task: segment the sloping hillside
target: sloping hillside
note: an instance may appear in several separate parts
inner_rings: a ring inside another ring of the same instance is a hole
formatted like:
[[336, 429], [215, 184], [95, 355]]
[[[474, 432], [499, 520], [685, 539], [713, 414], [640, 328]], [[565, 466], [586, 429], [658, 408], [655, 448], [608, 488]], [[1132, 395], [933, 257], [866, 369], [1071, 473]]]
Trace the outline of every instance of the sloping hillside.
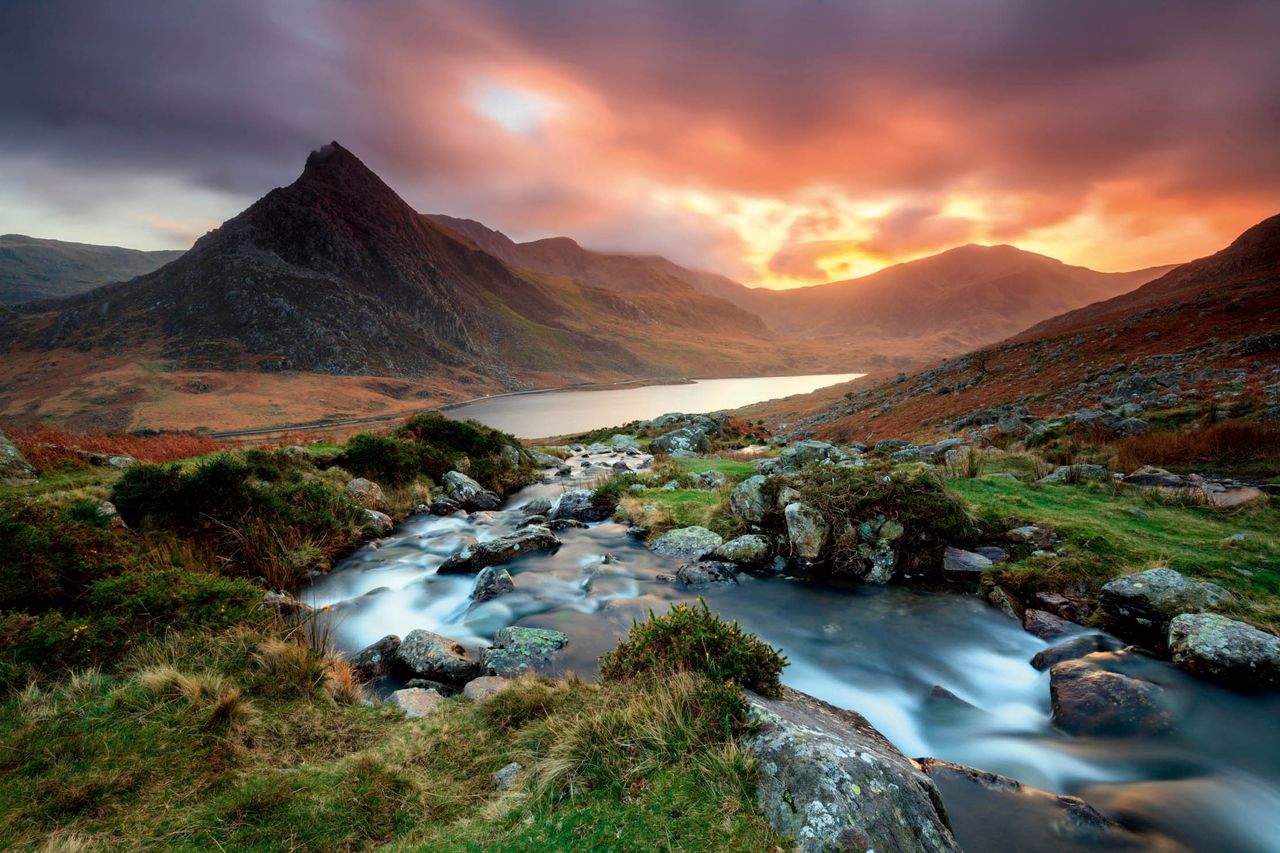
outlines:
[[1220, 253], [1180, 266], [1139, 290], [1056, 317], [999, 344], [909, 375], [873, 377], [784, 403], [747, 409], [746, 416], [765, 417], [784, 432], [850, 440], [884, 437], [914, 437], [948, 433], [954, 421], [981, 409], [1015, 404], [1043, 416], [1090, 409], [1111, 409], [1127, 402], [1179, 405], [1205, 399], [1233, 400], [1254, 397], [1280, 404], [1280, 218], [1276, 216], [1254, 226]]
[[76, 243], [11, 234], [0, 236], [0, 305], [12, 305], [78, 294], [109, 283], [123, 281], [151, 272], [181, 256], [183, 251], [143, 251], [118, 247]]

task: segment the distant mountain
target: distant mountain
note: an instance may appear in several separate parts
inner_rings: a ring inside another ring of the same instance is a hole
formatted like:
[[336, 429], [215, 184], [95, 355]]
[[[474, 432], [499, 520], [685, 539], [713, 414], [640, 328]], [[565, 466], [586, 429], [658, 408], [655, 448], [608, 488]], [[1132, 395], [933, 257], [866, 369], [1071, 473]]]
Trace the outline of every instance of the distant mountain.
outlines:
[[784, 291], [753, 292], [757, 311], [781, 334], [809, 337], [848, 337], [859, 340], [906, 339], [937, 342], [939, 350], [955, 353], [1003, 339], [1039, 321], [1077, 307], [1124, 293], [1166, 272], [1170, 266], [1118, 273], [1099, 272], [1005, 245], [995, 246], [965, 245], [930, 257], [899, 264], [857, 279]]
[[[184, 371], [255, 371], [432, 379], [423, 395], [465, 397], [467, 388], [491, 391], [614, 379], [819, 372], [852, 367], [866, 359], [855, 352], [776, 341], [757, 316], [660, 273], [639, 290], [608, 286], [586, 266], [574, 276], [515, 265], [415, 211], [350, 152], [333, 142], [310, 156], [300, 177], [288, 187], [276, 189], [201, 239], [185, 254], [153, 273], [62, 300], [12, 308], [0, 324], [0, 410], [38, 413], [52, 404], [38, 394], [35, 370], [56, 370], [59, 386], [73, 384], [77, 410], [98, 406], [97, 399], [128, 407], [161, 394]], [[107, 361], [160, 366], [101, 379]], [[214, 384], [202, 377], [191, 379], [194, 388]]]
[[689, 287], [705, 295], [725, 300], [753, 313], [758, 305], [752, 289], [719, 274], [686, 268], [660, 256], [601, 253], [586, 249], [570, 238], [556, 237], [517, 244], [504, 234], [473, 220], [429, 213], [428, 218], [466, 238], [485, 251], [513, 265], [537, 271], [569, 277], [589, 286], [625, 294], [653, 294], [658, 296], [684, 292]]
[[851, 340], [882, 351], [926, 357], [951, 355], [1005, 338], [1037, 322], [1091, 302], [1124, 293], [1171, 270], [1170, 266], [1118, 273], [1099, 272], [1007, 246], [966, 245], [929, 257], [893, 266], [863, 278], [785, 290], [750, 288], [719, 274], [688, 269], [658, 256], [608, 254], [587, 250], [569, 238], [560, 237], [520, 243], [478, 222], [432, 214], [430, 219], [467, 238], [487, 252], [519, 267], [569, 277], [596, 287], [626, 294], [663, 294], [675, 286], [686, 285], [708, 295], [724, 299], [760, 317], [772, 331], [789, 338]]
[[143, 251], [125, 248], [68, 242], [12, 234], [0, 236], [0, 305], [11, 305], [78, 294], [109, 283], [123, 281], [148, 273], [181, 256], [182, 251]]
[[1276, 377], [1280, 366], [1280, 214], [1251, 227], [1222, 252], [1178, 266], [1136, 290], [1048, 319], [992, 347], [933, 365], [926, 370], [877, 381], [863, 381], [747, 411], [752, 418], [766, 416], [800, 431], [834, 439], [934, 436], [950, 432], [953, 420], [980, 409], [1018, 404], [1041, 416], [1111, 408], [1137, 394], [1179, 400], [1236, 400], [1253, 397], [1275, 406]]

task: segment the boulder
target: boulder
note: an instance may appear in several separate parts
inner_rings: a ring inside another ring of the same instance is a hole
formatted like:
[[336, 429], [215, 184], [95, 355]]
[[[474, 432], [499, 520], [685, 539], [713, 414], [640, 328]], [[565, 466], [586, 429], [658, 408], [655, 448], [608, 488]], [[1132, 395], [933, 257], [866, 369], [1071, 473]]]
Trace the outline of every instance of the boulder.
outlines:
[[943, 569], [944, 575], [948, 580], [967, 581], [976, 580], [984, 572], [993, 566], [992, 560], [978, 553], [947, 546], [944, 552], [943, 559]]
[[384, 513], [373, 509], [364, 509], [366, 526], [380, 536], [385, 536], [391, 533], [394, 529], [394, 522], [391, 517]]
[[515, 587], [512, 576], [506, 569], [499, 566], [488, 566], [478, 573], [471, 597], [477, 603], [483, 602], [514, 591]]
[[4, 433], [0, 430], [0, 485], [7, 486], [15, 486], [28, 485], [38, 482], [37, 472], [13, 443]]
[[396, 652], [395, 658], [397, 667], [401, 667], [417, 677], [455, 683], [463, 683], [472, 679], [478, 674], [478, 665], [462, 645], [450, 639], [423, 629], [416, 629], [405, 636]]
[[1214, 609], [1227, 601], [1231, 595], [1227, 590], [1215, 584], [1195, 581], [1169, 568], [1154, 568], [1117, 578], [1104, 585], [1099, 595], [1099, 605], [1104, 619], [1123, 635], [1135, 635], [1145, 640], [1164, 641], [1170, 621], [1176, 616], [1186, 613], [1198, 613]]
[[1071, 622], [1079, 623], [1089, 618], [1095, 608], [1095, 601], [1085, 597], [1055, 592], [1042, 592], [1035, 593], [1035, 601], [1039, 608]]
[[510, 680], [497, 676], [481, 676], [466, 683], [461, 691], [463, 696], [477, 702], [482, 702], [502, 691], [511, 684]]
[[1037, 483], [1048, 484], [1072, 483], [1092, 480], [1097, 481], [1104, 481], [1110, 479], [1110, 472], [1105, 466], [1093, 464], [1072, 465], [1060, 466], [1051, 473], [1039, 479]]
[[382, 489], [378, 484], [365, 478], [354, 478], [347, 483], [345, 487], [346, 494], [359, 505], [368, 509], [379, 510], [386, 510], [386, 499]]
[[546, 515], [551, 511], [554, 502], [551, 498], [544, 496], [540, 496], [532, 499], [520, 507], [521, 511], [527, 515]]
[[686, 587], [690, 589], [700, 589], [721, 583], [737, 583], [737, 569], [734, 564], [715, 560], [708, 560], [681, 565], [675, 572], [675, 578]]
[[108, 466], [123, 470], [137, 466], [139, 462], [136, 458], [128, 455], [119, 454], [121, 455], [109, 455], [104, 462]]
[[874, 583], [888, 583], [893, 577], [897, 567], [898, 554], [897, 550], [899, 541], [905, 532], [903, 525], [881, 515], [862, 521], [856, 528], [858, 542], [855, 549], [859, 560], [859, 575], [863, 581]]
[[515, 677], [527, 672], [542, 670], [549, 666], [558, 652], [568, 644], [568, 637], [563, 632], [545, 629], [512, 626], [500, 630], [495, 636], [492, 646], [482, 652], [480, 667], [485, 674], [509, 677]]
[[511, 788], [517, 779], [523, 768], [521, 764], [513, 761], [506, 765], [497, 772], [494, 777], [495, 785], [498, 791], [505, 791]]
[[750, 523], [758, 523], [763, 520], [767, 510], [767, 503], [763, 488], [768, 480], [765, 476], [757, 474], [747, 478], [736, 486], [730, 494], [730, 511], [736, 516]]
[[713, 470], [697, 473], [692, 478], [695, 484], [701, 488], [712, 489], [716, 489], [727, 484], [727, 476], [722, 472]]
[[1024, 630], [1043, 640], [1052, 641], [1068, 636], [1076, 631], [1080, 627], [1047, 611], [1035, 609], [1028, 609], [1024, 612], [1022, 622]]
[[801, 502], [793, 502], [786, 505], [783, 512], [787, 530], [788, 541], [793, 555], [802, 560], [811, 561], [818, 558], [826, 541], [829, 531], [829, 527], [818, 511], [812, 507]]
[[992, 546], [982, 546], [974, 549], [974, 552], [988, 559], [991, 563], [996, 564], [1007, 562], [1009, 558], [1008, 552], [1000, 547]]
[[772, 549], [768, 538], [759, 534], [747, 534], [735, 538], [723, 544], [713, 552], [715, 558], [737, 564], [748, 565], [759, 565], [768, 561], [771, 555]]
[[1239, 687], [1258, 688], [1272, 688], [1280, 686], [1280, 638], [1245, 623], [1216, 614], [1181, 614], [1170, 621], [1168, 647], [1174, 663], [1191, 672]]
[[687, 561], [696, 561], [716, 550], [723, 542], [721, 535], [700, 526], [673, 529], [659, 536], [650, 546], [653, 551], [661, 555]]
[[812, 853], [841, 850], [920, 851], [960, 851], [950, 831], [938, 787], [860, 715], [833, 706], [788, 688], [778, 700], [748, 694], [749, 715], [755, 726], [742, 745], [758, 761], [757, 804], [775, 831], [794, 840], [796, 850]]
[[1122, 645], [1113, 638], [1101, 633], [1092, 633], [1070, 638], [1037, 653], [1030, 662], [1035, 669], [1043, 671], [1060, 662], [1082, 658], [1099, 651], [1106, 652], [1118, 650]]
[[499, 450], [499, 458], [512, 468], [518, 468], [521, 461], [521, 448], [508, 444], [503, 444]]
[[461, 511], [462, 507], [456, 502], [448, 498], [441, 496], [434, 497], [429, 506], [429, 512], [433, 514], [442, 516]]
[[1162, 688], [1151, 682], [1103, 669], [1086, 658], [1056, 663], [1050, 670], [1050, 692], [1053, 721], [1062, 729], [1072, 735], [1108, 737], [1123, 737], [1164, 733], [1172, 728], [1172, 719], [1164, 701]]
[[918, 759], [919, 767], [938, 787], [957, 842], [967, 850], [1074, 851], [1093, 850], [1149, 850], [1147, 840], [1125, 829], [1077, 797], [1058, 795], [1026, 785], [1017, 780], [978, 769], [931, 758]]
[[444, 476], [443, 481], [445, 496], [464, 508], [484, 510], [497, 509], [499, 502], [497, 496], [482, 487], [474, 480], [465, 474], [456, 470], [447, 472]]
[[461, 551], [447, 558], [437, 569], [437, 574], [457, 574], [477, 572], [486, 567], [504, 564], [520, 556], [554, 550], [560, 546], [561, 542], [548, 527], [539, 525], [528, 525], [507, 536], [485, 542], [469, 544]]
[[264, 609], [273, 610], [279, 615], [287, 619], [291, 619], [295, 617], [304, 616], [313, 612], [313, 608], [287, 592], [269, 591], [264, 593], [260, 606]]
[[710, 449], [710, 443], [709, 432], [701, 426], [696, 425], [678, 428], [653, 439], [649, 446], [649, 451], [655, 454], [680, 455], [693, 455]]
[[530, 459], [537, 465], [542, 468], [557, 468], [562, 464], [562, 460], [557, 457], [535, 449], [531, 449], [526, 451]]
[[437, 690], [413, 687], [399, 690], [391, 693], [391, 703], [401, 708], [407, 718], [418, 718], [423, 717], [437, 710], [444, 703], [445, 699]]
[[553, 519], [571, 519], [586, 522], [594, 522], [601, 521], [611, 516], [612, 512], [608, 508], [593, 505], [594, 490], [586, 489], [576, 489], [562, 493], [556, 499], [548, 512], [548, 518]]
[[388, 675], [391, 671], [395, 662], [397, 653], [401, 645], [401, 640], [397, 635], [387, 635], [356, 653], [351, 659], [351, 666], [366, 680], [373, 680]]
[[616, 452], [636, 451], [640, 451], [640, 444], [635, 436], [626, 434], [616, 434], [611, 436], [609, 444], [612, 450]]

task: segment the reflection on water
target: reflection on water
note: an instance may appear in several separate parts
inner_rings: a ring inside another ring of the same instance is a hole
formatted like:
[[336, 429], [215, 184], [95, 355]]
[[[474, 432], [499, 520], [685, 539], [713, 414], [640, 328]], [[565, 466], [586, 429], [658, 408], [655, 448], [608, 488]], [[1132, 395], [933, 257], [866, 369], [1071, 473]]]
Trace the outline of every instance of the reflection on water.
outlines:
[[[711, 606], [782, 649], [790, 660], [784, 682], [840, 706], [858, 710], [910, 757], [935, 757], [1009, 775], [1050, 791], [1080, 795], [1130, 827], [1160, 831], [1197, 850], [1277, 850], [1280, 837], [1280, 740], [1275, 736], [1280, 694], [1246, 697], [1219, 690], [1161, 662], [1130, 655], [1115, 655], [1114, 667], [1163, 684], [1177, 707], [1178, 732], [1162, 738], [1103, 740], [1062, 736], [1050, 726], [1048, 677], [1027, 663], [1046, 644], [973, 596], [890, 587], [841, 587], [780, 577], [744, 577], [739, 585], [715, 587], [702, 593]], [[379, 545], [362, 549], [305, 592], [304, 599], [315, 606], [333, 604], [336, 638], [345, 649], [356, 650], [386, 635], [424, 627], [478, 648], [500, 628], [514, 623], [565, 630], [571, 641], [557, 671], [594, 676], [597, 656], [612, 647], [633, 621], [693, 595], [655, 576], [673, 571], [674, 563], [651, 553], [612, 521], [560, 533], [565, 545], [555, 554], [531, 555], [509, 565], [517, 592], [471, 607], [472, 576], [435, 576], [438, 564], [472, 538], [486, 540], [513, 531], [523, 516], [517, 507], [538, 495], [556, 496], [565, 486], [543, 483], [522, 491], [500, 512], [410, 519]], [[937, 684], [974, 706], [970, 708], [929, 697]]]
[[521, 437], [537, 437], [572, 434], [642, 419], [649, 419], [668, 412], [712, 412], [803, 393], [858, 378], [864, 373], [700, 380], [682, 385], [657, 385], [593, 391], [562, 391], [494, 398], [456, 407], [445, 412], [450, 418], [473, 419]]

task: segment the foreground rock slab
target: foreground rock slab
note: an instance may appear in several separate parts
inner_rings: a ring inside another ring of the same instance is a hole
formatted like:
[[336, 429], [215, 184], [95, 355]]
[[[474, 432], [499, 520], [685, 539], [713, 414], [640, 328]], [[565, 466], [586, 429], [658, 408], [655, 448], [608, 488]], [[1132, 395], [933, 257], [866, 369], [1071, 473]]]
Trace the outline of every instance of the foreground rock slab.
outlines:
[[1174, 663], [1191, 672], [1242, 687], [1266, 688], [1280, 686], [1280, 638], [1245, 623], [1216, 614], [1184, 614], [1176, 617], [1170, 623], [1168, 646]]
[[920, 851], [960, 851], [952, 836], [937, 786], [860, 715], [840, 709], [796, 691], [785, 689], [783, 697], [775, 700], [748, 693], [750, 717], [759, 725], [743, 746], [759, 761], [758, 805], [775, 830], [794, 839], [798, 850], [814, 853], [837, 850]]
[[468, 653], [464, 646], [448, 638], [423, 629], [416, 629], [405, 636], [395, 654], [397, 665], [407, 670], [416, 677], [447, 682], [463, 683], [478, 675], [478, 664]]
[[446, 699], [439, 692], [433, 689], [427, 689], [414, 687], [395, 691], [391, 696], [391, 703], [403, 709], [406, 717], [411, 718], [419, 718], [431, 713], [439, 708]]

